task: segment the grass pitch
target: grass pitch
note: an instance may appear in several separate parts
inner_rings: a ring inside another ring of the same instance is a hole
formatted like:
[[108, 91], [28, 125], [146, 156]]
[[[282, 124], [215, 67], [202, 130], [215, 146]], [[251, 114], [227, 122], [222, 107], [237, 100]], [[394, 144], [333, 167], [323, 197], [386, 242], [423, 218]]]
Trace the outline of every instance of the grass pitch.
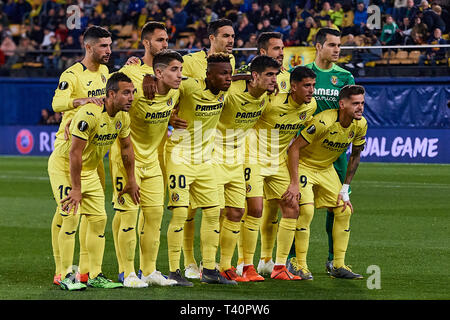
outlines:
[[[260, 283], [247, 283], [231, 286], [206, 285], [194, 280], [194, 288], [174, 287], [170, 288], [152, 287], [141, 289], [126, 288], [115, 290], [88, 289], [82, 292], [67, 292], [52, 284], [54, 265], [51, 246], [50, 227], [55, 208], [47, 172], [47, 157], [0, 157], [0, 242], [2, 246], [0, 257], [0, 299], [5, 300], [227, 300], [387, 300], [413, 299], [426, 300], [445, 300], [450, 298], [450, 277], [448, 271], [450, 252], [449, 239], [450, 221], [448, 196], [450, 192], [450, 165], [429, 165], [361, 163], [353, 183], [351, 199], [355, 210], [351, 223], [352, 231], [346, 261], [356, 272], [365, 275], [365, 280], [348, 280], [332, 279], [325, 273], [324, 266], [327, 254], [327, 244], [325, 228], [325, 210], [317, 210], [312, 225], [308, 264], [314, 276], [314, 281], [276, 281], [269, 278]], [[113, 212], [109, 202], [111, 191], [111, 182], [107, 175], [107, 205], [108, 219], [103, 270], [108, 277], [115, 280], [117, 276], [117, 266], [111, 229]], [[158, 269], [164, 273], [168, 272], [166, 232], [171, 212], [166, 211], [162, 222]], [[198, 232], [196, 257], [200, 261]], [[74, 263], [78, 262], [78, 239], [77, 242]], [[255, 257], [255, 266], [259, 258], [259, 245]], [[379, 270], [377, 283], [373, 270]], [[199, 230], [200, 213], [197, 213], [197, 226]]]

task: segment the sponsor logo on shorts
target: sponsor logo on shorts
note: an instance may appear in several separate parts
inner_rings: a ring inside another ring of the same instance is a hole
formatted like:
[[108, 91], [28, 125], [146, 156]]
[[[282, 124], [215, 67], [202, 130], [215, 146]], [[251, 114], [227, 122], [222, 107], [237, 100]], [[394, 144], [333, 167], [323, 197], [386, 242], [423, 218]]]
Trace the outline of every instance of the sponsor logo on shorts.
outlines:
[[177, 193], [173, 193], [171, 197], [172, 201], [176, 202], [179, 201], [179, 195]]
[[118, 197], [118, 202], [120, 205], [124, 205], [125, 204], [125, 200], [123, 196], [119, 196], [121, 197]]
[[246, 187], [246, 192], [249, 193], [252, 189], [251, 185], [249, 184], [247, 184]]

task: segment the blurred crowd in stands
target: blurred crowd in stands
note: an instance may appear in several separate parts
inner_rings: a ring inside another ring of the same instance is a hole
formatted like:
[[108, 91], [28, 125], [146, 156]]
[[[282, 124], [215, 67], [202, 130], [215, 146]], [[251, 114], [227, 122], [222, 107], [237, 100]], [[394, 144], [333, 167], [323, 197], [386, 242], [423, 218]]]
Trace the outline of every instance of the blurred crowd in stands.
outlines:
[[62, 117], [62, 113], [60, 112], [53, 112], [53, 111], [46, 108], [45, 108], [41, 110], [41, 117], [38, 123], [40, 125], [56, 125], [61, 123]]
[[[168, 30], [171, 49], [195, 50], [210, 46], [206, 29], [208, 22], [224, 17], [233, 21], [236, 33], [235, 48], [256, 48], [257, 36], [263, 31], [277, 31], [282, 33], [285, 46], [313, 46], [315, 34], [322, 27], [338, 28], [343, 34], [342, 44], [348, 46], [445, 44], [449, 38], [450, 27], [449, 0], [243, 0], [146, 0], [87, 0], [83, 1], [63, 0], [1, 0], [0, 5], [0, 67], [10, 69], [25, 67], [43, 67], [47, 70], [60, 70], [66, 68], [79, 59], [82, 54], [81, 36], [84, 30], [91, 25], [105, 26], [114, 34], [112, 51], [117, 51], [112, 62], [115, 66], [122, 66], [132, 50], [141, 49], [139, 30], [146, 22], [151, 20], [164, 22]], [[353, 67], [353, 62], [364, 63], [381, 59], [383, 53], [382, 49], [352, 51], [348, 65]], [[433, 63], [446, 60], [446, 50], [441, 48], [423, 50], [419, 63]], [[381, 24], [379, 29], [368, 28], [369, 17], [368, 8], [371, 4], [380, 7]], [[80, 9], [80, 28], [69, 29], [66, 24], [71, 14], [66, 8], [76, 4]], [[247, 63], [253, 56], [253, 51], [237, 51], [236, 60], [238, 65]]]

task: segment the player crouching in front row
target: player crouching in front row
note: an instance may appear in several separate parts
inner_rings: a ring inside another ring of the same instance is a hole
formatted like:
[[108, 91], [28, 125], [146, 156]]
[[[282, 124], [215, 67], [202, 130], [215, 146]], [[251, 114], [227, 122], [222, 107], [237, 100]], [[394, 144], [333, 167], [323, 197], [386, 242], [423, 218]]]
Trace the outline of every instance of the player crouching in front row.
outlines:
[[[333, 235], [334, 253], [333, 267], [330, 273], [333, 278], [356, 279], [362, 279], [361, 275], [354, 273], [344, 262], [350, 234], [350, 218], [353, 212], [353, 208], [349, 198], [348, 187], [356, 171], [360, 161], [360, 154], [364, 147], [367, 128], [367, 120], [363, 117], [365, 89], [361, 86], [355, 85], [349, 85], [342, 88], [339, 95], [339, 109], [326, 110], [316, 115], [311, 123], [303, 130], [293, 143], [288, 152], [288, 164], [291, 180], [290, 184], [283, 197], [299, 205], [299, 217], [297, 221], [295, 236], [295, 244], [298, 267], [297, 273], [304, 278], [312, 279], [306, 260], [309, 243], [310, 227], [315, 208], [331, 208], [334, 213]], [[348, 147], [352, 142], [353, 146], [343, 186], [339, 181], [339, 177], [333, 167], [333, 163]]]
[[130, 119], [128, 113], [133, 100], [134, 87], [131, 80], [124, 74], [119, 72], [110, 77], [106, 85], [106, 96], [103, 109], [95, 104], [89, 103], [80, 108], [73, 118], [70, 127], [71, 139], [58, 146], [52, 154], [49, 160], [49, 174], [53, 193], [56, 200], [62, 206], [58, 209], [63, 219], [59, 239], [59, 246], [61, 253], [61, 268], [63, 272], [60, 287], [65, 290], [84, 290], [87, 286], [75, 280], [72, 268], [74, 251], [75, 236], [81, 215], [85, 215], [88, 221], [87, 232], [87, 243], [89, 262], [89, 278], [87, 285], [91, 287], [102, 288], [114, 288], [123, 287], [122, 283], [115, 283], [105, 277], [102, 273], [102, 265], [105, 243], [106, 212], [104, 192], [97, 171], [98, 166], [118, 136], [121, 146], [122, 159], [128, 175], [128, 182], [124, 189], [137, 204], [140, 200], [139, 189], [135, 181], [134, 166], [134, 154], [130, 136]]

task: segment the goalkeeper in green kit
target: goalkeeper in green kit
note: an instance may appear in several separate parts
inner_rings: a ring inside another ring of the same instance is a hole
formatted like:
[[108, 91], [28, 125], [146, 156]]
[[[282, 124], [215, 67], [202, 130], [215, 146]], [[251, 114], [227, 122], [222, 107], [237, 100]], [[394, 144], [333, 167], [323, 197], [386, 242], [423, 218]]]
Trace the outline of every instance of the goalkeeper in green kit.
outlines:
[[[328, 109], [339, 109], [338, 96], [341, 88], [347, 85], [355, 84], [353, 75], [348, 71], [335, 64], [338, 61], [340, 52], [340, 33], [337, 29], [321, 28], [316, 35], [315, 44], [316, 52], [315, 61], [305, 66], [311, 68], [317, 75], [314, 94], [317, 104], [316, 114]], [[333, 247], [332, 232], [334, 217], [333, 211], [327, 211], [326, 224], [326, 230], [328, 237], [329, 252], [326, 264], [326, 269], [329, 274], [332, 267], [333, 253]], [[334, 162], [334, 166], [340, 179], [341, 183], [344, 183], [347, 169], [347, 157], [345, 152]], [[287, 266], [290, 273], [297, 274], [297, 265], [295, 255], [295, 248], [293, 244], [288, 259]]]

